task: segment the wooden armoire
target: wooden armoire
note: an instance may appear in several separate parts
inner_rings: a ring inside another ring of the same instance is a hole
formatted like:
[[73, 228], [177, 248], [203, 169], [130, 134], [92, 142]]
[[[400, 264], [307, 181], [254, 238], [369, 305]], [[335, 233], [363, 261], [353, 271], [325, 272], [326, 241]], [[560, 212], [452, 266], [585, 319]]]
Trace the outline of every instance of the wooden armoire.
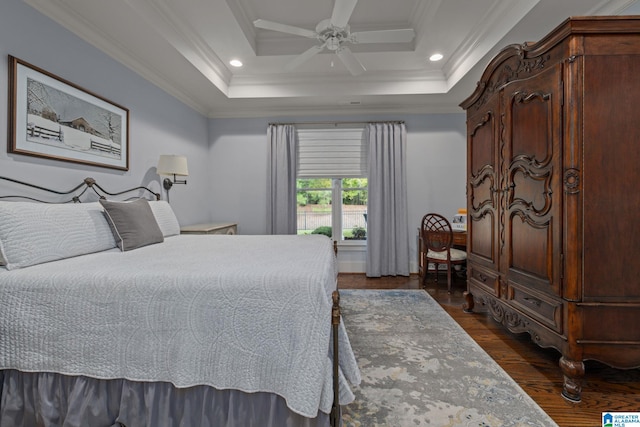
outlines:
[[560, 367], [564, 377], [563, 397], [580, 402], [585, 360], [596, 360], [620, 369], [640, 367], [640, 16], [620, 17], [578, 17], [567, 19], [539, 42], [507, 46], [488, 64], [474, 93], [460, 105], [467, 111], [468, 276], [465, 310], [485, 308], [512, 332], [528, 332], [539, 346], [556, 348], [561, 354]]

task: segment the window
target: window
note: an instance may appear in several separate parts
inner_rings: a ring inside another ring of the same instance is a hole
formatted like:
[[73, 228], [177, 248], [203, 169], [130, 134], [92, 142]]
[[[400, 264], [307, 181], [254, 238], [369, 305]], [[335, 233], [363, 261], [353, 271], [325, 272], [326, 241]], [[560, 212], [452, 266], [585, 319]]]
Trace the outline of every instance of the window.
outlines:
[[297, 219], [298, 234], [321, 233], [337, 240], [366, 240], [367, 221], [367, 178], [320, 178], [318, 179], [297, 179]]
[[327, 235], [338, 241], [366, 241], [367, 219], [367, 204], [368, 196], [366, 172], [367, 152], [363, 139], [363, 128], [351, 129], [298, 129], [297, 220], [298, 234], [318, 233]]

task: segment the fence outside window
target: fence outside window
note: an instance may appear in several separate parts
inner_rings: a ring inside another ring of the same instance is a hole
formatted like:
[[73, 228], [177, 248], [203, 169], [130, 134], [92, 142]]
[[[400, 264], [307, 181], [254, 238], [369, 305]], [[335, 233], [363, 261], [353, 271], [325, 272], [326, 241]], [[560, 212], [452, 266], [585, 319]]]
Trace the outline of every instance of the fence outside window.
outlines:
[[[331, 212], [320, 212], [300, 211], [297, 212], [297, 230], [300, 232], [310, 232], [321, 226], [331, 226]], [[366, 228], [366, 210], [362, 209], [363, 210], [353, 210], [343, 211], [342, 217], [343, 227], [345, 229], [350, 229], [357, 227]]]

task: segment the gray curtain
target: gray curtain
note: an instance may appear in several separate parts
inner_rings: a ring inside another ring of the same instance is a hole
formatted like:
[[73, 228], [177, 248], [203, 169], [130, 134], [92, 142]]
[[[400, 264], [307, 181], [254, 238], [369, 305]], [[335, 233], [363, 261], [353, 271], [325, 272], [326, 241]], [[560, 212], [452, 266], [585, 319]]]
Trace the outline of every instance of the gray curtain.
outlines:
[[296, 219], [296, 170], [297, 166], [296, 147], [296, 131], [294, 125], [274, 125], [270, 124], [267, 132], [268, 144], [268, 165], [267, 178], [268, 182], [267, 195], [267, 234], [296, 234], [297, 230]]
[[367, 277], [393, 276], [398, 275], [409, 276], [409, 246], [407, 200], [406, 159], [406, 129], [404, 123], [371, 123], [366, 127], [365, 134], [369, 144], [368, 183], [367, 249], [366, 272]]

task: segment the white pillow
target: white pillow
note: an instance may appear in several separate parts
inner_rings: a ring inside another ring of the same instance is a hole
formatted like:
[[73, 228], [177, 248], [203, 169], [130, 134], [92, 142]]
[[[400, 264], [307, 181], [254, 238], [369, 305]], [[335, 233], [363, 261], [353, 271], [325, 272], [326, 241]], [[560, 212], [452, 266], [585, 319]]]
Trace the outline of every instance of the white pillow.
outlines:
[[163, 200], [159, 200], [155, 201], [150, 201], [149, 204], [156, 220], [161, 230], [164, 237], [166, 237], [180, 234], [180, 226], [176, 216], [169, 203]]
[[112, 231], [104, 215], [102, 207], [99, 203], [52, 204], [0, 201], [0, 253], [8, 270], [115, 248], [116, 244]]

